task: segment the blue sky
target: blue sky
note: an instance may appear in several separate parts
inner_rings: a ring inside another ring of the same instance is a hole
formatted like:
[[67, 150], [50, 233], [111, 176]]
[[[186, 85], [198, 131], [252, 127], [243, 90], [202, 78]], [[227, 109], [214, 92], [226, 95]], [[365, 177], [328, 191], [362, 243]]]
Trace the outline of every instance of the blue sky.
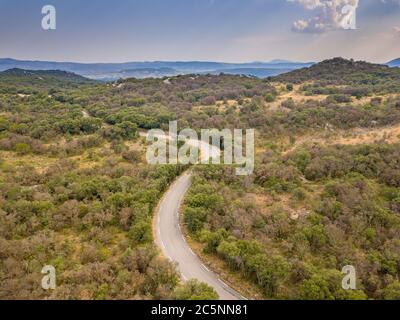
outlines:
[[[110, 62], [164, 60], [205, 60], [235, 62], [254, 61], [265, 61], [273, 59], [287, 59], [301, 61], [316, 61], [335, 56], [341, 56], [378, 62], [384, 62], [400, 56], [400, 0], [329, 0], [340, 5], [351, 2], [357, 6], [357, 30], [344, 30], [338, 27], [337, 17], [332, 15], [332, 7], [327, 6], [327, 0], [105, 0], [0, 0], [0, 57], [10, 57], [22, 59], [93, 62]], [[41, 29], [42, 7], [48, 4], [54, 5], [57, 11], [57, 30], [45, 31]]]

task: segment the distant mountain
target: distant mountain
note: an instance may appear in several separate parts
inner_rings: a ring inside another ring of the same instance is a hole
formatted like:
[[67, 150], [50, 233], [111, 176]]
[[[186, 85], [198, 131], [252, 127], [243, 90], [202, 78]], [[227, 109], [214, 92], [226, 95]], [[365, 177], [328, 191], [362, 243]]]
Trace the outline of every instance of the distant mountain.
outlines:
[[288, 60], [279, 59], [275, 59], [275, 60], [270, 61], [270, 63], [275, 63], [273, 64], [280, 63], [294, 63]]
[[259, 78], [265, 78], [273, 76], [276, 76], [293, 70], [294, 69], [276, 68], [236, 68], [232, 69], [223, 69], [210, 72], [212, 74], [221, 74], [238, 75], [253, 76]]
[[16, 68], [28, 70], [60, 70], [77, 74], [91, 79], [104, 80], [114, 80], [131, 77], [144, 78], [155, 77], [155, 78], [189, 74], [219, 73], [224, 72], [231, 74], [246, 75], [260, 77], [265, 77], [275, 75], [305, 67], [311, 66], [313, 63], [292, 62], [284, 60], [276, 60], [269, 62], [231, 63], [209, 62], [197, 61], [177, 62], [164, 62], [160, 61], [146, 62], [106, 63], [80, 63], [62, 62], [40, 61], [24, 61], [7, 58], [5, 59], [0, 59], [0, 71]]
[[0, 73], [0, 79], [3, 89], [8, 88], [7, 91], [12, 92], [30, 93], [38, 90], [48, 92], [49, 88], [57, 87], [74, 88], [84, 84], [91, 85], [97, 83], [90, 79], [85, 78], [79, 75], [69, 72], [57, 70], [25, 70], [17, 68], [13, 68]]
[[117, 74], [117, 76], [119, 76], [123, 78], [134, 78], [141, 79], [153, 77], [154, 78], [158, 78], [169, 77], [179, 75], [179, 73], [176, 69], [164, 67], [160, 68], [142, 68], [130, 69], [124, 70]]
[[91, 80], [81, 76], [70, 72], [58, 70], [26, 70], [17, 68], [13, 68], [2, 72], [0, 72], [0, 78], [21, 77], [32, 78], [41, 80], [46, 79], [55, 79], [62, 80], [77, 81], [86, 82]]
[[366, 84], [364, 85], [370, 84], [377, 79], [392, 79], [398, 81], [400, 80], [400, 70], [396, 68], [391, 68], [386, 65], [374, 64], [362, 61], [347, 60], [342, 58], [333, 58], [335, 59], [326, 60], [319, 63], [315, 64], [310, 67], [296, 70], [275, 77], [272, 79], [276, 81], [298, 83], [314, 81], [336, 84], [347, 84], [351, 83]]
[[393, 60], [387, 63], [388, 66], [393, 67], [400, 67], [400, 58]]

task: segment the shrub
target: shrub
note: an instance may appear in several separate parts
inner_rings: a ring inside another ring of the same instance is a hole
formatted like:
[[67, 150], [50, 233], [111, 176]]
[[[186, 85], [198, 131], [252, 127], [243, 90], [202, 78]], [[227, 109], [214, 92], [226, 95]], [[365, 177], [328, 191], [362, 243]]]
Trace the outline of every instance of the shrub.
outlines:
[[129, 236], [135, 243], [142, 244], [150, 242], [152, 239], [152, 232], [151, 223], [147, 221], [140, 221], [138, 222], [132, 226], [129, 232]]
[[30, 145], [23, 143], [17, 143], [15, 147], [15, 151], [20, 155], [26, 155], [32, 152], [32, 149]]
[[270, 103], [275, 101], [276, 97], [276, 96], [271, 93], [267, 93], [269, 94], [264, 95], [264, 98], [266, 102]]
[[173, 295], [175, 300], [218, 300], [219, 297], [216, 291], [211, 287], [204, 283], [202, 283], [195, 279], [192, 279], [184, 284], [176, 288]]
[[139, 151], [134, 150], [130, 150], [122, 153], [122, 155], [123, 159], [127, 161], [132, 163], [136, 163], [140, 161], [141, 157], [141, 155]]

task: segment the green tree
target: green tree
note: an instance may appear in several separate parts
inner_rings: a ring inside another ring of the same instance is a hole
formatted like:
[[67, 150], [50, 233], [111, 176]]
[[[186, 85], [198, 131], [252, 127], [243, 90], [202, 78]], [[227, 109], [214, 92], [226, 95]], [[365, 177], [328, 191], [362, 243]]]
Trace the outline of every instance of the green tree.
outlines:
[[188, 228], [190, 232], [195, 232], [200, 231], [203, 227], [206, 220], [208, 214], [206, 210], [202, 208], [196, 208], [187, 207], [184, 211], [184, 221]]
[[173, 295], [175, 300], [218, 300], [219, 297], [216, 291], [211, 287], [204, 283], [199, 282], [198, 280], [192, 279], [176, 288]]
[[218, 246], [217, 250], [218, 254], [222, 256], [228, 263], [228, 264], [232, 269], [236, 269], [240, 266], [242, 262], [241, 251], [240, 249], [235, 242], [222, 241], [220, 245]]
[[136, 137], [138, 128], [136, 124], [132, 122], [128, 121], [124, 121], [124, 122], [118, 124], [117, 127], [121, 129], [123, 133], [124, 138], [127, 138], [132, 139]]
[[0, 132], [8, 130], [10, 126], [10, 124], [7, 120], [2, 117], [0, 117]]
[[395, 281], [387, 286], [384, 290], [383, 288], [383, 298], [386, 300], [400, 300], [400, 281]]
[[257, 272], [257, 277], [260, 285], [265, 291], [266, 296], [270, 297], [274, 297], [276, 295], [279, 288], [290, 275], [290, 265], [284, 257], [277, 255], [269, 257], [265, 260], [265, 264], [260, 266]]
[[150, 242], [152, 239], [152, 232], [151, 223], [147, 221], [139, 221], [132, 226], [129, 232], [129, 236], [135, 243], [142, 244]]

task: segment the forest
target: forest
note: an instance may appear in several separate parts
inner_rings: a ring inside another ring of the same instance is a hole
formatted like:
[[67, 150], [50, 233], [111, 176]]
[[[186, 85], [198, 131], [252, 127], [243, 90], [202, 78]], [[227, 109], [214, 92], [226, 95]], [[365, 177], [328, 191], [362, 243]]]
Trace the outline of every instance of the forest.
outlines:
[[[114, 119], [110, 118], [111, 113], [103, 118], [91, 117], [85, 112], [96, 113], [97, 107], [94, 102], [91, 108], [86, 104], [94, 89], [104, 86], [63, 72], [28, 72], [15, 70], [0, 74], [0, 278], [0, 299], [9, 299], [214, 299], [218, 297], [212, 288], [194, 281], [182, 285], [176, 266], [162, 257], [153, 243], [152, 226], [152, 214], [162, 194], [170, 184], [185, 168], [180, 166], [164, 166], [152, 167], [146, 164], [144, 158], [145, 146], [138, 140], [137, 131], [139, 126], [146, 127], [159, 126], [163, 115], [157, 116], [149, 110], [142, 112], [121, 107]], [[40, 272], [43, 266], [51, 264], [57, 269], [57, 289], [50, 292], [43, 290], [40, 284], [43, 276]]]
[[[204, 261], [245, 297], [257, 299], [335, 300], [358, 299], [400, 299], [400, 69], [336, 58], [309, 67], [268, 79], [228, 75], [189, 75], [158, 79], [129, 79], [105, 83], [94, 81], [63, 71], [32, 71], [13, 69], [0, 73], [0, 299], [218, 299], [213, 288], [194, 280], [182, 284], [176, 265], [163, 257], [153, 242], [152, 218], [157, 204], [173, 181], [186, 170], [193, 170], [193, 181], [181, 211], [183, 225], [189, 242]], [[256, 163], [254, 175], [237, 177], [233, 166], [151, 166], [145, 162], [146, 142], [138, 133], [155, 128], [167, 129], [169, 122], [178, 120], [179, 129], [256, 129]], [[40, 286], [41, 268], [48, 264], [56, 266], [58, 287], [53, 291], [44, 291]], [[351, 264], [357, 269], [357, 290], [343, 290], [341, 268]]]

